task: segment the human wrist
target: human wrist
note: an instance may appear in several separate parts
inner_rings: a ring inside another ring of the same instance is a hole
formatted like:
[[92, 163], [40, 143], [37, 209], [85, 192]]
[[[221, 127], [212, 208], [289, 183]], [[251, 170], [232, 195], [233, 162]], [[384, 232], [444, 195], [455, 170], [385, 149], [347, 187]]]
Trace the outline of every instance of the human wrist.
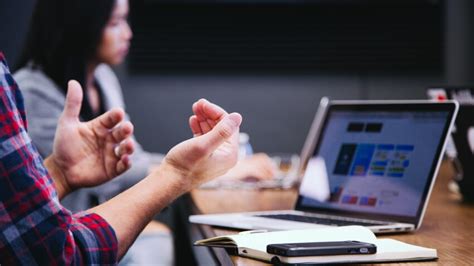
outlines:
[[166, 160], [166, 159], [156, 168], [157, 169], [150, 174], [155, 175], [160, 177], [158, 178], [166, 178], [172, 182], [177, 188], [179, 190], [180, 194], [185, 193], [189, 191], [193, 188], [193, 180], [188, 170], [182, 169], [176, 166]]
[[50, 175], [54, 182], [55, 187], [58, 194], [59, 199], [61, 199], [71, 192], [72, 190], [68, 183], [67, 182], [66, 176], [65, 174], [57, 164], [54, 155], [52, 155], [47, 158], [46, 158], [44, 163]]

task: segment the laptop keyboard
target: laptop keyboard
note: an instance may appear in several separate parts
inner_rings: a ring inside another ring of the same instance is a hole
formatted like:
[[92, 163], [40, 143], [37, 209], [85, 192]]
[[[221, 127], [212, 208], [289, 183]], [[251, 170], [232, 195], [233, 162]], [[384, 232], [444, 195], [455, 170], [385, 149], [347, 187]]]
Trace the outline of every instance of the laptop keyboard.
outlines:
[[268, 215], [255, 215], [258, 217], [286, 220], [300, 222], [328, 225], [337, 226], [356, 225], [369, 226], [382, 225], [385, 223], [379, 223], [366, 221], [354, 220], [345, 220], [319, 217], [288, 214], [270, 214]]

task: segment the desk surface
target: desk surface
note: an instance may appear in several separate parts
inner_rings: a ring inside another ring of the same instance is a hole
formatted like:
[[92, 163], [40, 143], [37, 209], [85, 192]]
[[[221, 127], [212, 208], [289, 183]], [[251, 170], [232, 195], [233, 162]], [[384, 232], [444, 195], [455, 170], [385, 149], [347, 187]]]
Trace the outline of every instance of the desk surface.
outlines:
[[[411, 233], [384, 235], [378, 236], [382, 238], [387, 237], [413, 244], [438, 249], [438, 261], [403, 264], [404, 265], [474, 265], [474, 223], [474, 205], [461, 204], [459, 195], [448, 191], [448, 183], [453, 174], [452, 169], [448, 163], [443, 163], [434, 188], [422, 226], [417, 232]], [[297, 190], [194, 190], [192, 196], [195, 204], [202, 213], [209, 213], [268, 210], [291, 209], [296, 200]], [[210, 249], [214, 254], [221, 264], [250, 265], [267, 265], [262, 262], [231, 255], [220, 249]], [[206, 226], [200, 226], [204, 237], [237, 233], [235, 231]]]

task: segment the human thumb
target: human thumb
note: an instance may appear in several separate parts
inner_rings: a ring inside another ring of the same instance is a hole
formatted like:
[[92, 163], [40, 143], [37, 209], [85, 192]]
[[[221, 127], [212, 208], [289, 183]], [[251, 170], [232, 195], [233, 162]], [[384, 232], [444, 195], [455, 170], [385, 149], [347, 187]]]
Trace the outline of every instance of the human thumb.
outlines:
[[[225, 116], [212, 130], [205, 134], [200, 137], [203, 142], [203, 146], [210, 152], [212, 152], [220, 146], [224, 142], [230, 139], [233, 135], [239, 131], [239, 127], [242, 121], [242, 116], [237, 113], [232, 113]], [[235, 138], [236, 145], [237, 143], [237, 138]]]
[[74, 119], [79, 117], [80, 112], [82, 104], [83, 94], [83, 92], [81, 86], [78, 82], [74, 80], [70, 80], [68, 83], [68, 88], [66, 98], [65, 105], [63, 113], [63, 117], [67, 119]]

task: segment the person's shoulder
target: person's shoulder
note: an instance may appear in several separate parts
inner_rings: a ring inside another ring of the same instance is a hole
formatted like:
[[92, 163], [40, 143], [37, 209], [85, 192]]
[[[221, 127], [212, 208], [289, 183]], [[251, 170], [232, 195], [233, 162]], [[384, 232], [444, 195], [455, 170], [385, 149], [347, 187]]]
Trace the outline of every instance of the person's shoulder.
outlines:
[[[96, 79], [102, 87], [102, 90], [108, 102], [109, 100], [108, 106], [123, 106], [122, 93], [122, 89], [119, 81], [116, 75], [110, 66], [106, 64], [100, 64], [96, 69], [94, 74]], [[121, 102], [119, 104], [117, 100]]]
[[29, 65], [23, 67], [16, 71], [13, 75], [16, 81], [19, 82], [31, 82], [44, 81], [48, 79], [49, 79], [46, 75], [41, 69], [33, 67], [31, 64], [27, 64]]
[[20, 89], [24, 90], [29, 89], [39, 89], [43, 88], [56, 89], [57, 87], [56, 85], [41, 69], [30, 66], [25, 66], [14, 73], [13, 76], [15, 80], [19, 85]]
[[100, 80], [108, 82], [112, 81], [116, 82], [117, 81], [117, 77], [115, 73], [112, 68], [108, 65], [106, 64], [100, 64], [96, 69], [94, 74], [97, 79]]
[[48, 77], [40, 68], [36, 68], [29, 65], [22, 68], [15, 72], [13, 76], [25, 98], [26, 98], [30, 95], [41, 95], [41, 97], [54, 98], [63, 101], [65, 97], [53, 80]]

